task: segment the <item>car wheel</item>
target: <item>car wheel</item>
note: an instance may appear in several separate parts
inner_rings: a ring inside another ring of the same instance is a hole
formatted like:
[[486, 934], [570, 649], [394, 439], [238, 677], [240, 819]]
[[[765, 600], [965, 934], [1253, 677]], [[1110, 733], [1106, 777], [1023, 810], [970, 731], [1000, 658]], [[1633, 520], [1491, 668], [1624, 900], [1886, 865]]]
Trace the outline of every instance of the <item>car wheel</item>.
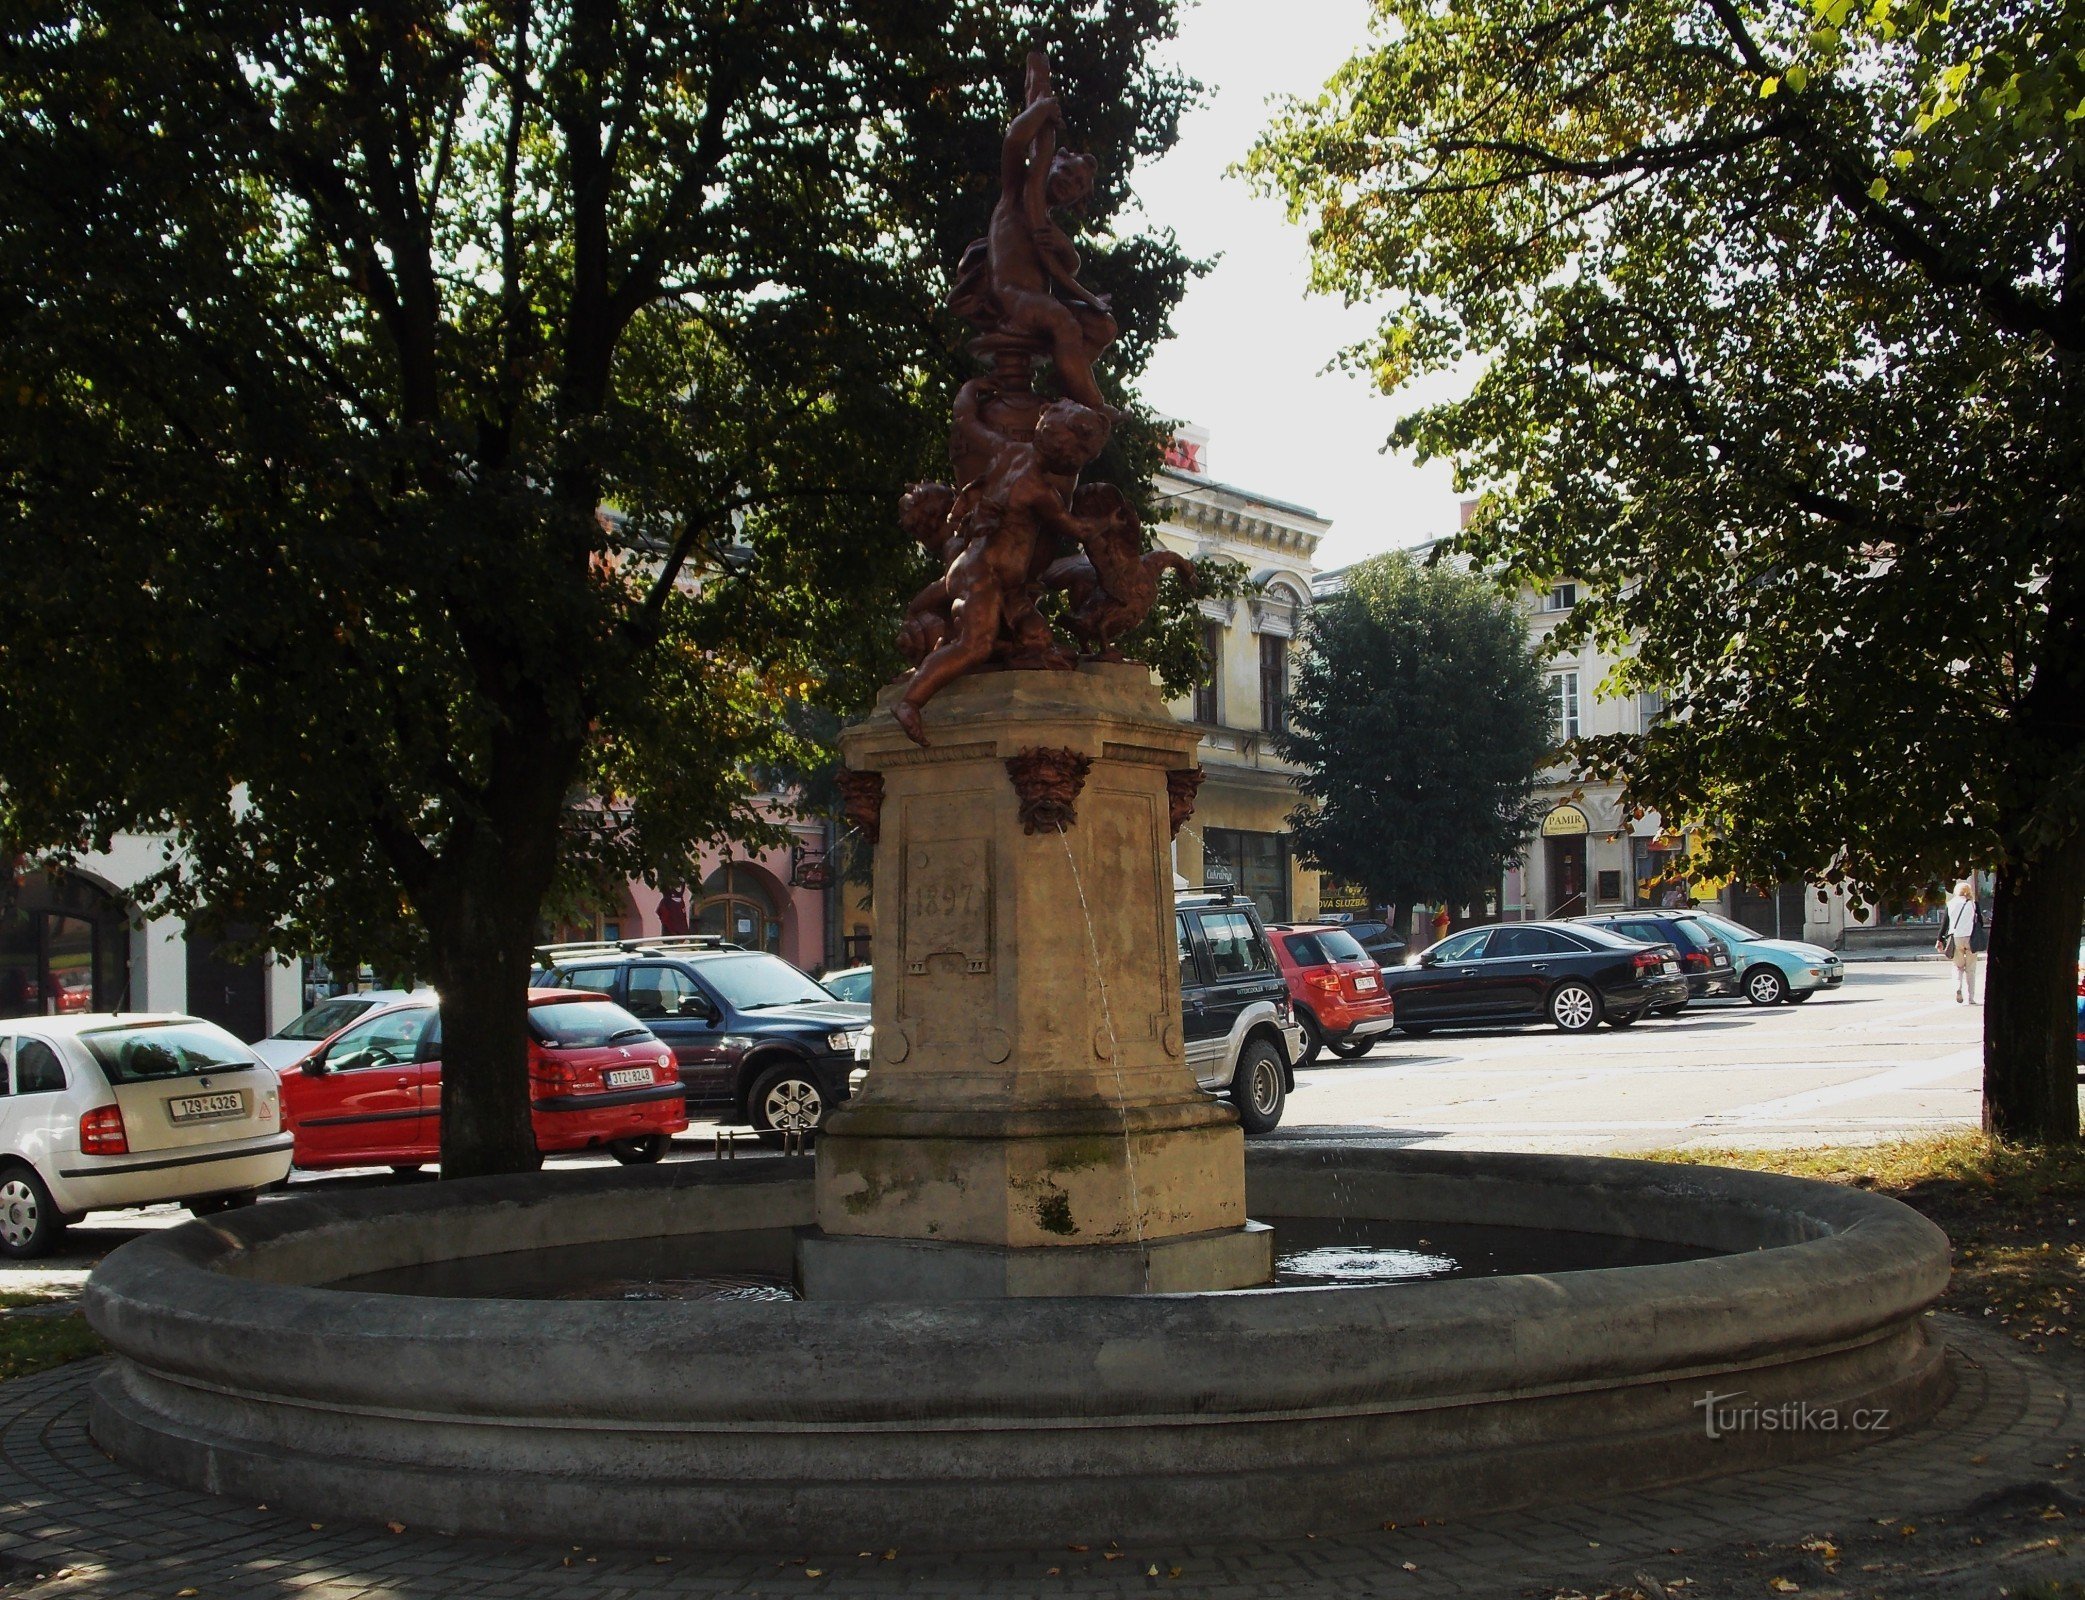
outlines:
[[24, 1259], [44, 1255], [56, 1246], [65, 1226], [47, 1189], [34, 1171], [24, 1166], [12, 1166], [0, 1171], [0, 1255]]
[[1375, 1041], [1374, 1035], [1366, 1037], [1351, 1037], [1330, 1042], [1329, 1047], [1333, 1053], [1343, 1059], [1355, 1059], [1366, 1055], [1372, 1048]]
[[822, 1122], [826, 1106], [821, 1089], [808, 1070], [791, 1062], [766, 1068], [756, 1080], [748, 1098], [749, 1122], [765, 1143], [781, 1144], [786, 1133], [809, 1134]]
[[610, 1140], [607, 1146], [608, 1151], [618, 1163], [626, 1165], [655, 1164], [662, 1159], [669, 1145], [669, 1137], [663, 1133]]
[[1776, 968], [1763, 965], [1754, 968], [1746, 974], [1743, 980], [1743, 989], [1747, 999], [1755, 1006], [1769, 1006], [1781, 1003], [1789, 991], [1784, 975]]
[[1804, 991], [1792, 991], [1785, 997], [1787, 1002], [1791, 1004], [1801, 1004], [1812, 998], [1817, 991], [1813, 989]]
[[1249, 1135], [1269, 1132], [1279, 1124], [1285, 1104], [1286, 1092], [1284, 1061], [1280, 1052], [1267, 1038], [1249, 1038], [1242, 1049], [1229, 1095], [1238, 1110], [1242, 1127]]
[[1551, 1020], [1559, 1030], [1569, 1033], [1584, 1033], [1595, 1027], [1601, 1019], [1601, 1005], [1597, 994], [1586, 984], [1569, 980], [1557, 988], [1551, 995], [1548, 1009]]
[[1304, 1046], [1297, 1064], [1298, 1068], [1310, 1066], [1321, 1053], [1325, 1045], [1325, 1040], [1321, 1029], [1310, 1013], [1299, 1008], [1296, 1018], [1304, 1036]]

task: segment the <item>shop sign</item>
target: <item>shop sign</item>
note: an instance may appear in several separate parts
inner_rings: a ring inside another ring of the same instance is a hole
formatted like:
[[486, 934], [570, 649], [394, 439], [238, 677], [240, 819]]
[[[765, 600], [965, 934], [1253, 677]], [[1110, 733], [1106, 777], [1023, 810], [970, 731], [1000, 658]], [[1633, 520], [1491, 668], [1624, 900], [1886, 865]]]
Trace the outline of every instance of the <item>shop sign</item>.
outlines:
[[1319, 903], [1321, 912], [1363, 913], [1372, 908], [1366, 889], [1347, 881], [1327, 876], [1321, 880]]
[[1587, 835], [1590, 831], [1589, 823], [1585, 813], [1575, 805], [1567, 803], [1558, 806], [1545, 816], [1540, 831], [1541, 837], [1562, 837]]

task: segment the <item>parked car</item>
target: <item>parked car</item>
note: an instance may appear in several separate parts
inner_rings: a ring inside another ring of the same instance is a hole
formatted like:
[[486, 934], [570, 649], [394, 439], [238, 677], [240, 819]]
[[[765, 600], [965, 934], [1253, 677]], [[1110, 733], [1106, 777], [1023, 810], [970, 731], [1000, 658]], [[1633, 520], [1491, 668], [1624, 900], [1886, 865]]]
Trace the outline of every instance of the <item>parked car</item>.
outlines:
[[[1365, 953], [1384, 967], [1403, 965], [1410, 955], [1407, 941], [1386, 921], [1379, 916], [1353, 917], [1339, 925], [1362, 946]], [[1324, 922], [1331, 923], [1333, 919], [1324, 917]]]
[[854, 1004], [871, 1005], [873, 992], [873, 966], [863, 965], [828, 973], [818, 982], [837, 999]]
[[1441, 1026], [1514, 1024], [1546, 1019], [1564, 1032], [1585, 1033], [1604, 1020], [1613, 1028], [1626, 1028], [1651, 1011], [1678, 1009], [1689, 995], [1678, 952], [1671, 943], [1649, 944], [1593, 924], [1526, 922], [1478, 926], [1451, 935], [1398, 969], [1384, 969], [1383, 977], [1396, 1003], [1399, 1028], [1420, 1037]]
[[1324, 1048], [1349, 1059], [1361, 1056], [1395, 1027], [1395, 1004], [1382, 982], [1381, 969], [1345, 927], [1323, 924], [1275, 924], [1267, 929], [1288, 988], [1295, 1018], [1305, 1041], [1296, 1066], [1308, 1066]]
[[277, 1076], [244, 1044], [218, 1025], [182, 1014], [76, 1014], [0, 1022], [0, 1255], [29, 1258], [51, 1250], [65, 1227], [90, 1211], [180, 1201], [199, 1211], [245, 1201], [289, 1174], [292, 1140], [284, 1133]]
[[1625, 938], [1649, 944], [1667, 944], [1676, 948], [1690, 999], [1738, 994], [1738, 976], [1730, 947], [1706, 925], [1701, 912], [1690, 910], [1646, 908], [1627, 912], [1596, 913], [1570, 919], [1574, 924], [1602, 927]]
[[278, 1069], [294, 1065], [315, 1051], [322, 1043], [353, 1022], [379, 1008], [411, 998], [414, 992], [399, 990], [374, 990], [329, 997], [318, 1002], [276, 1033], [255, 1043], [251, 1048], [267, 1064]]
[[[295, 1140], [295, 1165], [307, 1169], [384, 1165], [406, 1171], [440, 1159], [442, 1102], [441, 1023], [438, 1001], [421, 994], [380, 1009], [343, 1029], [300, 1065], [282, 1072], [283, 1113]], [[538, 1149], [547, 1155], [602, 1147], [624, 1164], [656, 1162], [687, 1121], [672, 1056], [649, 1030], [603, 994], [533, 988], [528, 993], [529, 1075], [532, 1123]]]
[[1754, 1005], [1804, 1002], [1820, 991], [1839, 988], [1844, 982], [1844, 964], [1836, 953], [1806, 942], [1772, 939], [1714, 913], [1696, 912], [1696, 919], [1728, 947], [1737, 975], [1737, 990]]
[[1294, 1089], [1294, 1065], [1304, 1049], [1302, 1030], [1296, 1024], [1286, 984], [1253, 902], [1225, 892], [1180, 894], [1175, 899], [1183, 1015], [1182, 1034], [1187, 1060], [1202, 1089], [1231, 1098], [1247, 1134], [1265, 1133], [1279, 1125], [1288, 1093]]
[[608, 944], [546, 946], [539, 950], [548, 984], [603, 991], [652, 1029], [674, 1054], [689, 1111], [712, 1110], [750, 1126], [774, 1143], [787, 1133], [813, 1131], [847, 1097], [859, 1034], [868, 1026], [869, 1006], [841, 1001], [797, 968], [773, 954], [731, 946], [711, 936], [683, 935]]

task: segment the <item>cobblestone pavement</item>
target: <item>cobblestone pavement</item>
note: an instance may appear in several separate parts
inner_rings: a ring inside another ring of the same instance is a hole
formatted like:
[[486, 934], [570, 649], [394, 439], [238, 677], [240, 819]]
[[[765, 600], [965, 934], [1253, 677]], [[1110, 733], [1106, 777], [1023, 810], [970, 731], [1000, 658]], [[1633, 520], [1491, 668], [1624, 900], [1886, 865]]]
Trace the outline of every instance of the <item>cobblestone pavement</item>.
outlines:
[[2085, 1460], [2085, 1423], [2072, 1400], [2085, 1381], [2085, 1362], [2064, 1353], [2034, 1356], [1976, 1323], [1940, 1317], [1959, 1387], [1944, 1415], [1927, 1428], [1820, 1463], [1705, 1482], [1633, 1498], [1399, 1530], [1294, 1541], [1111, 1550], [1104, 1528], [1041, 1552], [986, 1554], [778, 1550], [763, 1558], [638, 1550], [574, 1550], [308, 1522], [143, 1481], [99, 1455], [85, 1434], [86, 1389], [100, 1363], [83, 1363], [0, 1387], [0, 1593], [13, 1597], [193, 1597], [202, 1600], [560, 1600], [564, 1597], [803, 1595], [940, 1597], [1173, 1595], [1208, 1600], [1295, 1596], [1544, 1596], [1613, 1593], [1694, 1597], [1777, 1595], [1997, 1596], [2038, 1581], [2085, 1579], [2085, 1503], [2068, 1492], [2072, 1460]]

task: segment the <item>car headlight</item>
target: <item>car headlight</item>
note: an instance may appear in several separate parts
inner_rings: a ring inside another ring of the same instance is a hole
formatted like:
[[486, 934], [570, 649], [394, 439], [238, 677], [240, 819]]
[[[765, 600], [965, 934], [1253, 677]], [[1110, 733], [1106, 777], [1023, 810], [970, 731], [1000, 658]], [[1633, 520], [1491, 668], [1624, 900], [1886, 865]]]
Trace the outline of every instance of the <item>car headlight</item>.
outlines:
[[854, 1050], [854, 1059], [865, 1066], [872, 1059], [874, 1030], [872, 1025], [862, 1029], [855, 1037]]
[[829, 1034], [827, 1038], [827, 1046], [830, 1051], [837, 1053], [853, 1053], [856, 1042], [856, 1035], [850, 1031], [838, 1031]]

